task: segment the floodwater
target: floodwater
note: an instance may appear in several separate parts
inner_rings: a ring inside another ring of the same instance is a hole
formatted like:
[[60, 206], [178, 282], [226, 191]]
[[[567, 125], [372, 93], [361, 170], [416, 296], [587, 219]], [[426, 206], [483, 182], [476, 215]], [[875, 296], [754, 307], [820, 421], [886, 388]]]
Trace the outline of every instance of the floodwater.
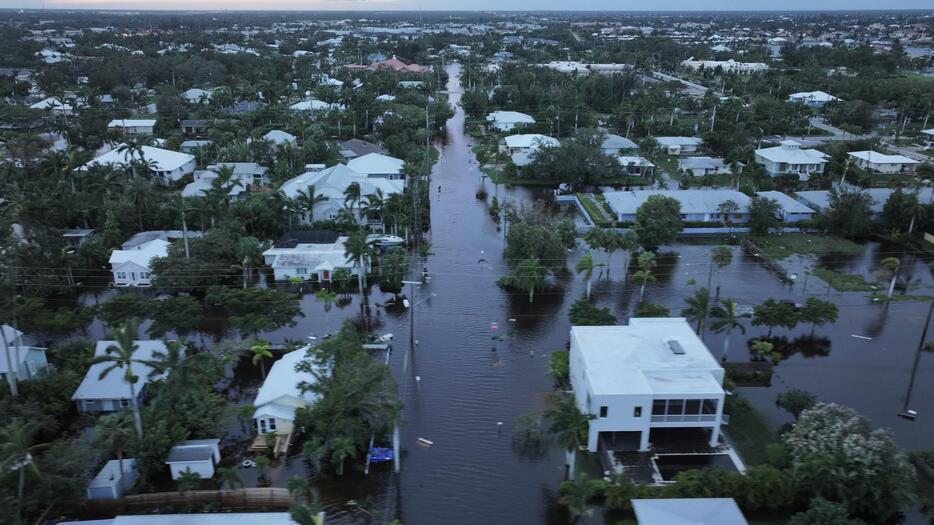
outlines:
[[[571, 272], [551, 278], [550, 286], [529, 304], [527, 294], [504, 291], [495, 282], [507, 269], [502, 257], [503, 235], [488, 215], [485, 202], [476, 199], [480, 173], [464, 131], [464, 112], [457, 106], [440, 144], [441, 158], [432, 171], [430, 254], [423, 263], [432, 278], [414, 291], [415, 315], [417, 347], [408, 357], [409, 312], [377, 307], [379, 333], [394, 333], [394, 350], [389, 361], [404, 401], [401, 473], [393, 476], [390, 464], [377, 465], [366, 478], [360, 473], [347, 474], [343, 479], [318, 483], [332, 523], [366, 522], [366, 512], [352, 510], [345, 502], [353, 499], [375, 515], [374, 523], [398, 517], [405, 525], [461, 524], [568, 523], [568, 516], [557, 503], [557, 489], [563, 477], [563, 454], [556, 446], [534, 455], [513, 447], [512, 422], [525, 411], [542, 408], [554, 387], [546, 371], [549, 352], [566, 348], [569, 326], [567, 309], [584, 294], [585, 282]], [[806, 339], [812, 327], [802, 325], [791, 331], [776, 328], [773, 335], [788, 338], [770, 387], [737, 389], [777, 427], [790, 419], [773, 405], [777, 394], [791, 388], [803, 388], [826, 400], [848, 405], [895, 433], [898, 443], [907, 449], [932, 448], [934, 432], [934, 382], [927, 380], [934, 371], [934, 353], [916, 353], [928, 305], [918, 302], [873, 303], [865, 293], [836, 293], [813, 276], [806, 290], [800, 281], [793, 286], [780, 283], [757, 259], [734, 247], [733, 263], [712, 275], [712, 288], [748, 307], [773, 297], [802, 303], [810, 295], [831, 300], [839, 305], [840, 319], [835, 325], [816, 328], [817, 340]], [[663, 249], [658, 257], [657, 282], [648, 284], [645, 300], [667, 306], [673, 315], [679, 315], [686, 297], [708, 280], [710, 242], [694, 241]], [[263, 336], [275, 343], [326, 333], [359, 313], [359, 298], [326, 312], [310, 293], [302, 299], [303, 317], [294, 325]], [[609, 307], [624, 324], [638, 302], [639, 284], [623, 279], [628, 255], [619, 251], [612, 256], [611, 279], [595, 278], [592, 295], [599, 306]], [[868, 274], [889, 249], [875, 246], [864, 256], [834, 259], [835, 268]], [[745, 334], [733, 332], [729, 361], [748, 361], [747, 340], [764, 336], [768, 329], [747, 324]], [[550, 197], [550, 190], [494, 188], [488, 181], [486, 190], [504, 200], [523, 202]], [[926, 260], [908, 264], [916, 287], [930, 288], [932, 277]], [[903, 407], [917, 355], [917, 375], [909, 407], [919, 412], [913, 423], [895, 416]], [[460, 99], [459, 64], [450, 64], [448, 89], [452, 105]], [[703, 336], [714, 355], [720, 356], [724, 335], [707, 333]], [[282, 486], [288, 475], [304, 470], [301, 461], [292, 461], [274, 484]], [[373, 288], [370, 303], [382, 305], [391, 297]], [[568, 269], [587, 250], [582, 246], [569, 254]], [[416, 445], [420, 437], [434, 442], [429, 448]]]

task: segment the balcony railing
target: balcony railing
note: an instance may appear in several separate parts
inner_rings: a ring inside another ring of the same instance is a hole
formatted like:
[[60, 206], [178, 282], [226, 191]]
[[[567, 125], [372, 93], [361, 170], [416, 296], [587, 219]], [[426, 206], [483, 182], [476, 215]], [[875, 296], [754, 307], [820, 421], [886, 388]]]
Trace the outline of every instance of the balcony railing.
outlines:
[[711, 422], [716, 421], [716, 414], [706, 414], [704, 415], [651, 415], [651, 422], [661, 422], [665, 423], [674, 422]]

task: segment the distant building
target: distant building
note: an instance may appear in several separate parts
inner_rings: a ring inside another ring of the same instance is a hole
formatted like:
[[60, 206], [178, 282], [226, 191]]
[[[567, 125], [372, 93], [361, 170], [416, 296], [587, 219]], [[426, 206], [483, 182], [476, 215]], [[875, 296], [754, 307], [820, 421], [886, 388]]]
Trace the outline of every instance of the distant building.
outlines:
[[219, 439], [198, 439], [179, 442], [171, 448], [165, 464], [169, 466], [172, 479], [177, 481], [186, 471], [197, 474], [203, 479], [210, 479], [214, 476], [215, 470], [221, 459], [219, 444]]
[[727, 174], [731, 173], [731, 165], [721, 158], [714, 158], [706, 156], [698, 156], [694, 157], [687, 157], [679, 160], [678, 167], [679, 172], [690, 175], [695, 177], [709, 175]]
[[84, 244], [94, 233], [95, 229], [68, 229], [70, 230], [65, 230], [62, 236], [66, 245], [70, 248], [77, 248]]
[[255, 408], [253, 416], [258, 434], [273, 433], [286, 436], [293, 432], [294, 427], [295, 409], [311, 407], [316, 399], [316, 394], [299, 389], [299, 383], [313, 384], [316, 380], [315, 376], [311, 373], [296, 370], [296, 366], [305, 358], [308, 348], [307, 347], [287, 353], [274, 363], [258, 392], [253, 404]]
[[925, 148], [929, 149], [934, 148], [934, 128], [930, 129], [924, 130], [921, 131], [921, 136], [924, 143]]
[[359, 71], [368, 70], [372, 71], [379, 70], [390, 70], [399, 73], [427, 73], [433, 69], [429, 66], [424, 66], [416, 64], [407, 64], [398, 59], [394, 55], [391, 58], [366, 65], [358, 64], [347, 64], [343, 68], [353, 71]]
[[385, 154], [386, 152], [384, 148], [377, 144], [365, 141], [357, 138], [353, 138], [341, 143], [340, 146], [341, 155], [348, 160], [366, 155], [370, 153], [376, 153]]
[[96, 500], [121, 499], [127, 490], [132, 489], [135, 484], [138, 474], [135, 458], [123, 458], [121, 471], [121, 461], [117, 459], [109, 460], [89, 483], [86, 489], [86, 498], [90, 500]]
[[681, 204], [681, 220], [693, 222], [720, 222], [724, 220], [719, 210], [719, 206], [726, 201], [734, 201], [739, 207], [739, 211], [730, 215], [729, 220], [734, 223], [748, 222], [748, 207], [751, 200], [746, 194], [738, 191], [722, 189], [702, 190], [642, 190], [607, 192], [603, 194], [607, 204], [620, 222], [635, 222], [637, 210], [653, 195], [660, 195], [675, 199]]
[[0, 328], [3, 337], [1, 342], [4, 346], [0, 350], [4, 354], [0, 358], [0, 377], [5, 381], [10, 382], [10, 369], [14, 369], [17, 380], [22, 381], [37, 377], [48, 369], [48, 364], [45, 348], [36, 347], [28, 344], [23, 333], [9, 325], [3, 324]]
[[788, 101], [791, 102], [803, 104], [809, 106], [809, 107], [820, 108], [829, 103], [833, 102], [842, 101], [841, 99], [822, 91], [812, 91], [810, 92], [802, 92], [794, 93], [788, 96]]
[[790, 140], [781, 141], [779, 146], [755, 150], [755, 161], [763, 165], [768, 174], [773, 177], [788, 174], [795, 174], [802, 180], [807, 180], [811, 174], [822, 174], [830, 157], [819, 150], [813, 149], [800, 149], [800, 143]]
[[676, 156], [694, 153], [699, 149], [703, 142], [703, 138], [697, 137], [670, 136], [672, 137], [654, 137], [659, 148], [663, 150], [667, 154]]
[[114, 284], [119, 287], [149, 287], [152, 283], [152, 271], [150, 266], [153, 259], [167, 256], [170, 243], [160, 239], [155, 239], [131, 248], [112, 251], [109, 261], [112, 269]]
[[622, 74], [632, 70], [632, 66], [627, 64], [605, 63], [585, 63], [573, 61], [551, 61], [540, 66], [562, 73], [569, 74], [575, 74], [579, 76], [583, 76], [595, 73], [606, 75]]
[[726, 61], [710, 60], [695, 60], [693, 57], [681, 62], [681, 67], [695, 71], [707, 70], [712, 71], [718, 70], [728, 74], [749, 74], [760, 73], [768, 70], [769, 68], [767, 64], [759, 62], [737, 62], [731, 59]]
[[292, 111], [306, 113], [318, 113], [330, 111], [341, 111], [345, 109], [345, 107], [338, 103], [330, 103], [315, 99], [310, 99], [293, 104], [288, 108]]
[[212, 99], [213, 91], [196, 88], [192, 88], [185, 91], [180, 95], [182, 99], [189, 103], [199, 103], [203, 104], [208, 102]]
[[277, 146], [289, 144], [295, 144], [297, 141], [297, 137], [284, 131], [278, 130], [271, 130], [261, 137], [267, 141], [272, 143]]
[[[304, 173], [285, 182], [280, 188], [280, 192], [290, 199], [297, 199], [301, 192], [307, 192], [312, 185], [316, 196], [324, 197], [324, 200], [315, 204], [313, 210], [300, 213], [300, 220], [306, 224], [317, 220], [336, 219], [347, 203], [351, 206], [350, 210], [358, 220], [361, 216], [360, 202], [346, 203], [344, 193], [351, 184], [355, 183], [359, 184], [361, 196], [365, 197], [381, 190], [384, 198], [395, 193], [402, 193], [406, 183], [400, 172], [396, 178], [388, 178], [386, 170], [392, 168], [389, 162], [372, 162], [364, 156], [357, 160], [365, 161], [358, 164], [362, 169], [375, 170], [372, 174], [362, 173], [342, 163], [323, 169], [315, 165]], [[402, 164], [394, 164], [401, 169]]]
[[264, 525], [293, 525], [297, 523], [291, 519], [290, 513], [285, 512], [228, 513], [179, 514], [161, 514], [127, 515], [119, 516], [109, 519], [81, 521], [59, 522], [59, 525], [256, 525], [260, 523]]
[[486, 116], [486, 120], [493, 129], [506, 132], [515, 130], [516, 128], [533, 124], [537, 121], [531, 116], [524, 113], [512, 111], [495, 111]]
[[274, 247], [267, 250], [263, 253], [264, 259], [273, 270], [274, 276], [277, 281], [302, 280], [312, 280], [322, 283], [332, 281], [336, 270], [343, 270], [349, 275], [357, 275], [358, 270], [346, 255], [345, 243], [348, 237], [342, 236], [329, 243], [299, 243], [292, 247]]
[[919, 163], [918, 161], [902, 155], [889, 155], [868, 150], [864, 151], [848, 152], [848, 159], [856, 166], [864, 170], [874, 172], [886, 174], [912, 174]]
[[615, 155], [614, 157], [622, 167], [625, 175], [649, 177], [654, 173], [655, 165], [645, 158], [640, 156], [625, 156]]
[[107, 124], [108, 129], [118, 129], [129, 135], [153, 135], [153, 131], [157, 121], [154, 119], [122, 119], [118, 120], [112, 120]]
[[183, 197], [193, 197], [198, 198], [203, 197], [214, 187], [214, 181], [218, 180], [220, 171], [226, 168], [232, 170], [232, 174], [229, 183], [228, 195], [234, 198], [247, 196], [250, 192], [266, 186], [269, 182], [266, 176], [268, 169], [256, 163], [250, 162], [246, 163], [219, 163], [209, 166], [204, 170], [195, 170], [194, 175], [194, 180], [183, 188], [181, 193]]
[[499, 147], [499, 151], [512, 155], [516, 153], [547, 147], [560, 147], [560, 142], [556, 139], [545, 135], [537, 134], [522, 134], [507, 136], [500, 140]]
[[639, 149], [638, 145], [634, 141], [616, 134], [607, 134], [601, 145], [602, 152], [606, 155], [617, 155], [624, 152], [633, 152]]
[[631, 501], [638, 525], [749, 525], [747, 521], [733, 498], [672, 498], [670, 499], [632, 499]]
[[83, 166], [80, 170], [85, 171], [96, 165], [128, 168], [135, 160], [147, 163], [151, 171], [166, 181], [174, 182], [179, 180], [186, 175], [193, 173], [197, 163], [196, 156], [150, 146], [141, 146], [142, 152], [123, 149], [125, 145], [121, 144], [110, 151], [96, 158]]
[[710, 447], [718, 444], [725, 392], [722, 387], [724, 370], [684, 318], [630, 318], [628, 326], [572, 326], [570, 337], [570, 380], [578, 407], [583, 413], [593, 415], [594, 419], [589, 422], [587, 449], [592, 452], [604, 450], [650, 450], [652, 429], [688, 428], [709, 430]]
[[764, 191], [756, 192], [757, 196], [767, 198], [776, 201], [780, 207], [779, 214], [782, 221], [786, 223], [794, 223], [814, 219], [815, 211], [799, 201], [782, 192], [774, 191]]

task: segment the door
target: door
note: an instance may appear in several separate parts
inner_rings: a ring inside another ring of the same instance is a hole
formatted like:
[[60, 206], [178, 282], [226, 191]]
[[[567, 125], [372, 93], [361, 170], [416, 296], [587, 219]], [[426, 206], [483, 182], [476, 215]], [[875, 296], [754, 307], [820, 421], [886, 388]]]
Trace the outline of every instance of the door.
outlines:
[[267, 433], [267, 420], [263, 418], [259, 419], [259, 426], [260, 434], [264, 434]]
[[322, 280], [326, 281], [330, 281], [330, 272], [326, 270], [324, 270], [323, 273], [323, 278]]

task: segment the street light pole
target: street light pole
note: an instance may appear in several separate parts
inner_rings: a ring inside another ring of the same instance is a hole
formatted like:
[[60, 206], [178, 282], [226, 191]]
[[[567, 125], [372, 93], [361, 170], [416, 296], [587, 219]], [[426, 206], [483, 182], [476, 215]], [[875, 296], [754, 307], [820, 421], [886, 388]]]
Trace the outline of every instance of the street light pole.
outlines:
[[934, 301], [931, 301], [925, 323], [913, 363], [910, 379], [902, 411], [896, 415], [910, 421], [914, 421], [916, 417], [917, 413], [909, 408], [910, 404], [911, 396], [916, 376], [921, 354], [925, 346], [928, 330], [934, 309]]

